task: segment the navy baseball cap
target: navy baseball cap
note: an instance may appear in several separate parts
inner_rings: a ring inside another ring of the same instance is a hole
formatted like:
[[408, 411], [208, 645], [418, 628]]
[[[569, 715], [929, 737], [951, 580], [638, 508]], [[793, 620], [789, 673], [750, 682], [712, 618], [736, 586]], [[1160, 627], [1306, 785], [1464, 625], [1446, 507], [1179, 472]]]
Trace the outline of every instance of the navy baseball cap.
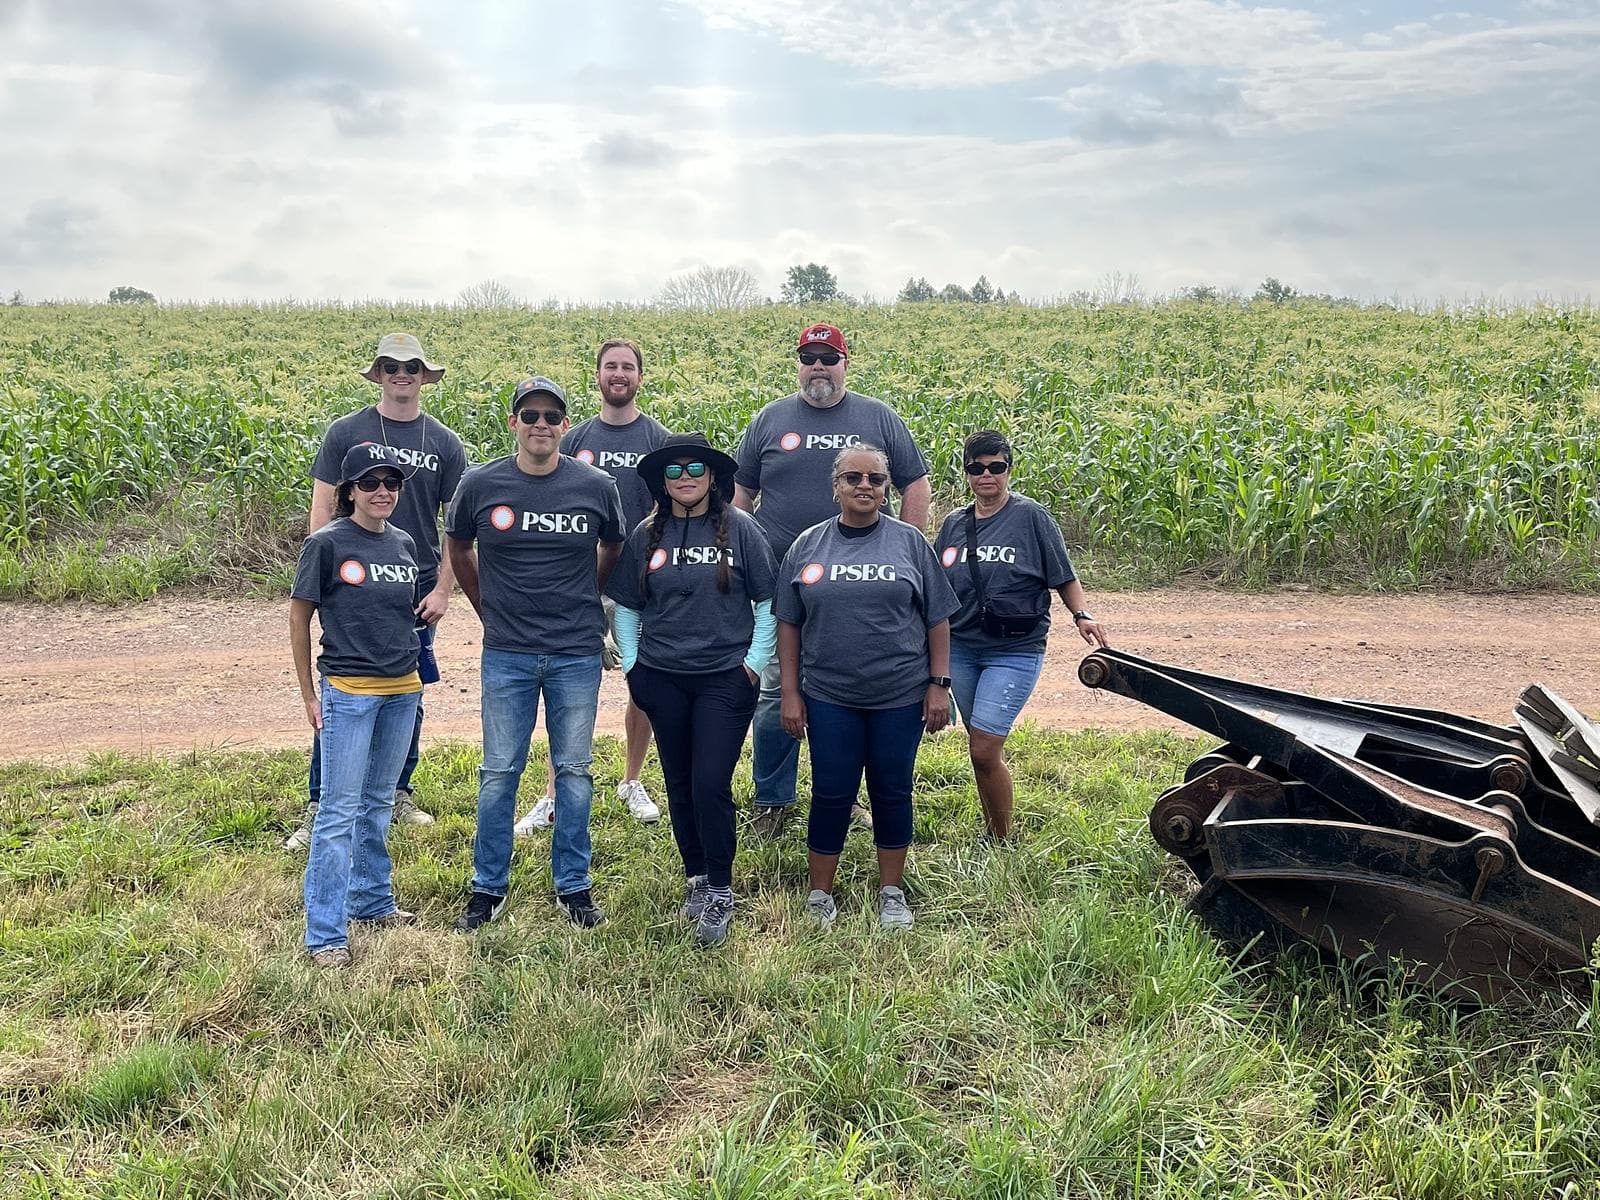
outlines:
[[342, 461], [339, 483], [352, 482], [379, 468], [391, 468], [408, 479], [411, 473], [402, 462], [397, 451], [386, 445], [369, 441], [357, 444], [347, 451]]
[[529, 396], [538, 393], [546, 394], [558, 403], [563, 412], [567, 412], [567, 403], [564, 391], [552, 380], [543, 376], [536, 376], [523, 380], [516, 385], [511, 398], [511, 412], [519, 411], [522, 401]]

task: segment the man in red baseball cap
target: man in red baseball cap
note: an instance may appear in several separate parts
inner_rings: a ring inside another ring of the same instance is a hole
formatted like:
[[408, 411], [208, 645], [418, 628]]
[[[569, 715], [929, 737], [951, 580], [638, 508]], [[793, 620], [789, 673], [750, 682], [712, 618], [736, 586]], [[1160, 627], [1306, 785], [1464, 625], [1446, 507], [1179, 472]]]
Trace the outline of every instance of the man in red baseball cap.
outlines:
[[[880, 447], [888, 459], [892, 483], [901, 495], [899, 519], [924, 530], [931, 496], [927, 464], [903, 420], [886, 403], [845, 389], [849, 347], [840, 327], [819, 322], [802, 330], [798, 342], [798, 391], [763, 407], [752, 419], [738, 447], [735, 506], [753, 512], [779, 562], [801, 531], [837, 515], [832, 483], [833, 462], [840, 449], [863, 444]], [[764, 673], [753, 728], [755, 804], [754, 832], [771, 837], [783, 829], [794, 805], [799, 743], [784, 730], [780, 716], [780, 682], [775, 658]]]

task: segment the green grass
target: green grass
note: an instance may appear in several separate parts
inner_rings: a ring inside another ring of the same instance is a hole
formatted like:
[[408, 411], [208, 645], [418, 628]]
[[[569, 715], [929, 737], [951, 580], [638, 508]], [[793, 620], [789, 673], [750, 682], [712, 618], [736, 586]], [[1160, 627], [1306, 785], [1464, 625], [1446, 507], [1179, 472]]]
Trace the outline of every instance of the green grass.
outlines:
[[[547, 842], [518, 846], [511, 918], [469, 941], [449, 932], [469, 869], [477, 752], [459, 744], [429, 751], [417, 780], [439, 821], [394, 835], [396, 892], [424, 916], [422, 928], [355, 936], [356, 967], [339, 975], [314, 974], [300, 951], [299, 862], [276, 848], [303, 788], [303, 754], [94, 759], [78, 767], [0, 766], [0, 1195], [33, 1197], [861, 1197], [1536, 1197], [1600, 1195], [1600, 1005], [1558, 995], [1491, 1009], [1447, 1005], [1371, 965], [1238, 964], [1185, 914], [1178, 871], [1145, 832], [1147, 806], [1200, 747], [1173, 735], [1050, 734], [1027, 728], [1015, 738], [1021, 843], [1000, 853], [983, 848], [960, 733], [924, 745], [909, 889], [919, 922], [907, 936], [883, 936], [869, 917], [873, 870], [868, 843], [852, 835], [840, 875], [841, 921], [824, 935], [803, 918], [803, 835], [740, 848], [734, 938], [719, 951], [697, 951], [675, 913], [682, 883], [667, 828], [642, 829], [605, 799], [596, 807], [596, 889], [612, 920], [592, 935], [566, 926], [550, 904]], [[614, 779], [621, 748], [602, 738], [595, 774]]]
[[0, 308], [0, 597], [131, 599], [190, 582], [281, 589], [305, 524], [311, 457], [329, 420], [373, 401], [377, 391], [355, 373], [383, 330], [415, 330], [449, 373], [425, 395], [428, 409], [462, 435], [474, 460], [506, 453], [505, 399], [516, 379], [537, 369], [567, 386], [578, 418], [594, 412], [591, 360], [599, 341], [623, 332], [646, 347], [645, 406], [674, 429], [698, 429], [730, 449], [759, 405], [794, 389], [793, 336], [807, 318], [837, 319], [851, 338], [851, 386], [894, 404], [928, 456], [939, 509], [965, 497], [957, 453], [964, 435], [987, 425], [1007, 430], [1019, 449], [1017, 486], [1051, 508], [1096, 586], [1138, 586], [1179, 579], [1244, 586], [1297, 582], [1335, 588], [1596, 588], [1600, 509], [1600, 312], [1545, 309], [1499, 313], [1183, 302], [1140, 308], [901, 305], [808, 312], [777, 305], [721, 315], [613, 309], [471, 311], [447, 308], [61, 306]]

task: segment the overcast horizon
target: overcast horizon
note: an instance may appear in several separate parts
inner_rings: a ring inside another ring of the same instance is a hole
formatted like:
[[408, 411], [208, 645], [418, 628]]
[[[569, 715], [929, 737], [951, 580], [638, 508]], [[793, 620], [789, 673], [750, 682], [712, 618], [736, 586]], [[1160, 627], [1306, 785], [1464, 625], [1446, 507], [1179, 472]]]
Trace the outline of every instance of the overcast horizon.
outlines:
[[1600, 237], [1586, 211], [1600, 187], [1600, 0], [1512, 0], [1447, 8], [1406, 0], [1378, 6], [1314, 0], [1268, 6], [1217, 0], [996, 0], [992, 4], [824, 0], [803, 7], [766, 0], [436, 5], [372, 0], [182, 3], [171, 0], [0, 0], [0, 141], [13, 179], [0, 219], [0, 295], [101, 300], [117, 285], [145, 288], [164, 300], [451, 302], [463, 288], [493, 278], [527, 301], [650, 303], [668, 277], [703, 266], [741, 266], [773, 297], [792, 264], [826, 263], [848, 294], [891, 300], [909, 276], [969, 285], [978, 277], [1035, 300], [1094, 291], [1116, 272], [1157, 296], [1200, 284], [1249, 294], [1268, 275], [1309, 293], [1422, 303], [1571, 301], [1600, 296]]

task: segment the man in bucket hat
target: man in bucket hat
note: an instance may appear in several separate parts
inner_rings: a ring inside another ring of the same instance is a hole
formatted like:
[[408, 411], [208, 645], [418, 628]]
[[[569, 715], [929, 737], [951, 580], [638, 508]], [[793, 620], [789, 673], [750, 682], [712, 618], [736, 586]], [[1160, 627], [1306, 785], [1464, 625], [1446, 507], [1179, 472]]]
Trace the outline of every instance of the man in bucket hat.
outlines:
[[558, 909], [575, 924], [590, 929], [605, 920], [590, 894], [592, 743], [601, 678], [605, 621], [600, 598], [625, 539], [617, 484], [607, 473], [560, 453], [560, 439], [569, 426], [564, 390], [546, 377], [533, 377], [515, 386], [507, 425], [515, 437], [516, 453], [477, 466], [465, 476], [446, 516], [448, 552], [464, 593], [482, 620], [481, 714], [483, 735], [471, 895], [454, 928], [469, 934], [501, 916], [508, 902], [516, 797], [542, 699], [555, 778], [552, 871]]
[[[832, 487], [833, 461], [840, 450], [863, 442], [883, 449], [888, 459], [893, 486], [901, 492], [900, 519], [921, 529], [926, 527], [931, 492], [927, 464], [903, 420], [885, 403], [845, 389], [848, 349], [843, 332], [835, 325], [817, 322], [802, 331], [797, 345], [799, 390], [758, 410], [738, 445], [735, 506], [754, 513], [778, 563], [801, 532], [838, 514]], [[780, 681], [775, 657], [763, 672], [760, 699], [753, 723], [753, 769], [756, 813], [752, 830], [761, 837], [780, 833], [795, 804], [799, 743], [783, 729], [780, 714]], [[858, 823], [871, 823], [863, 809], [857, 815]]]
[[[314, 533], [333, 519], [341, 465], [350, 448], [367, 441], [392, 448], [410, 477], [390, 519], [414, 540], [418, 580], [416, 613], [423, 683], [438, 680], [432, 649], [436, 624], [445, 614], [454, 585], [453, 570], [441, 553], [438, 522], [441, 509], [452, 497], [466, 467], [465, 451], [459, 437], [421, 409], [421, 387], [439, 382], [445, 370], [428, 359], [418, 339], [407, 332], [383, 335], [367, 367], [358, 374], [381, 388], [379, 401], [333, 422], [325, 434], [311, 469], [314, 487], [307, 531]], [[413, 803], [412, 776], [418, 761], [424, 708], [419, 700], [411, 743], [395, 792], [394, 823], [432, 824], [432, 817]], [[284, 841], [285, 849], [300, 849], [308, 845], [321, 783], [320, 739], [314, 740], [311, 754], [308, 809], [303, 824]]]

